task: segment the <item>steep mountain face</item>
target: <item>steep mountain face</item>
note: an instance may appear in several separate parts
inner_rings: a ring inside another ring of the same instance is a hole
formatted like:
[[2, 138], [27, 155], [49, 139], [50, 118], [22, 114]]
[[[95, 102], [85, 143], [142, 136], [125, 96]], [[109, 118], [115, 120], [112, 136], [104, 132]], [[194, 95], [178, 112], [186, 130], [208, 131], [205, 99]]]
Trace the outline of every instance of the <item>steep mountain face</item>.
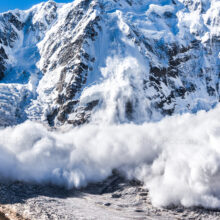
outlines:
[[60, 4], [50, 1], [35, 6], [29, 10], [25, 11], [16, 10], [0, 14], [0, 125], [7, 125], [16, 124], [28, 119], [44, 121], [52, 126], [58, 126], [65, 123], [79, 125], [88, 122], [120, 123], [129, 122], [141, 123], [145, 121], [156, 121], [168, 115], [212, 109], [219, 101], [220, 53], [220, 2], [215, 0], [108, 0], [76, 0], [68, 4]]

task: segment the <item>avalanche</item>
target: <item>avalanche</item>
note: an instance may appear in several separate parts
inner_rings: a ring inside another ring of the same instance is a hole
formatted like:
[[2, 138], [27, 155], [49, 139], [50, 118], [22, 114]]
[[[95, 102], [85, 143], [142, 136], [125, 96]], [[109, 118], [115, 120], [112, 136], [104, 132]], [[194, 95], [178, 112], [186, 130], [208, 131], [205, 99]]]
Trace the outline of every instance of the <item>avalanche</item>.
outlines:
[[96, 125], [92, 124], [64, 131], [50, 131], [41, 124], [29, 121], [15, 127], [10, 127], [0, 130], [0, 172], [1, 180], [6, 179], [42, 183], [51, 183], [67, 187], [68, 188], [85, 186], [87, 183], [99, 181], [104, 179], [110, 175], [113, 169], [117, 169], [126, 174], [128, 178], [136, 178], [144, 182], [150, 193], [153, 205], [158, 206], [167, 206], [173, 204], [181, 204], [185, 206], [202, 206], [210, 208], [220, 208], [220, 151], [219, 147], [220, 135], [220, 122], [219, 118], [220, 110], [220, 105], [217, 108], [208, 112], [202, 111], [194, 115], [190, 114], [186, 114], [179, 116], [168, 117], [157, 123], [145, 123], [141, 125], [130, 124], [116, 125]]
[[57, 184], [68, 188], [84, 186], [89, 183], [102, 180], [110, 175], [113, 169], [119, 170], [129, 178], [136, 178], [143, 182], [150, 193], [152, 203], [156, 206], [180, 205], [187, 206], [201, 206], [211, 208], [220, 208], [220, 152], [219, 148], [220, 138], [219, 74], [220, 28], [219, 12], [220, 5], [218, 0], [196, 1], [180, 0], [89, 0], [76, 0], [68, 4], [58, 4], [53, 1], [44, 2], [26, 11], [15, 10], [0, 14], [0, 177], [1, 181], [7, 180]]

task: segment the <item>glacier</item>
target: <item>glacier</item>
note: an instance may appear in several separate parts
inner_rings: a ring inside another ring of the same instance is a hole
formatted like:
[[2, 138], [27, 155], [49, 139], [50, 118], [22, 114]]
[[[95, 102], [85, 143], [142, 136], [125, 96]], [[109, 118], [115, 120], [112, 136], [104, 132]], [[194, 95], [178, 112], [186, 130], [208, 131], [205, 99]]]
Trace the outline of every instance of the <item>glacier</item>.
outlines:
[[89, 183], [102, 180], [108, 177], [114, 169], [118, 169], [129, 178], [136, 178], [143, 181], [150, 193], [152, 202], [156, 206], [165, 206], [180, 204], [184, 206], [203, 206], [207, 208], [220, 208], [219, 169], [219, 111], [220, 43], [220, 0], [76, 0], [71, 3], [63, 4], [49, 0], [25, 11], [17, 10], [0, 13], [0, 150], [0, 176], [2, 180], [7, 180], [57, 184], [68, 188], [84, 186]]

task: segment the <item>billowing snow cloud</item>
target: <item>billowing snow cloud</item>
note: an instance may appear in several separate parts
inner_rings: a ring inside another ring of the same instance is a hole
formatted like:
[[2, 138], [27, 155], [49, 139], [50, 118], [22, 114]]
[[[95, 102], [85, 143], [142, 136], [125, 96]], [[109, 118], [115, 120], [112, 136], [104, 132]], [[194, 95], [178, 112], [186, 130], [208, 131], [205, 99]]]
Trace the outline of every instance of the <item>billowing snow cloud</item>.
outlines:
[[135, 177], [144, 182], [149, 191], [153, 204], [157, 206], [166, 206], [172, 204], [181, 204], [185, 206], [200, 205], [213, 208], [220, 207], [220, 187], [219, 183], [220, 179], [220, 105], [217, 108], [208, 112], [200, 112], [196, 115], [187, 114], [180, 116], [174, 116], [163, 120], [157, 123], [147, 123], [140, 125], [129, 124], [117, 125], [88, 125], [66, 131], [49, 131], [43, 125], [29, 121], [15, 127], [7, 128], [0, 130], [0, 175], [2, 180], [7, 179], [13, 180], [32, 181], [39, 183], [51, 183], [65, 186], [69, 188], [83, 186], [90, 182], [102, 180], [111, 174], [112, 169], [116, 168], [126, 173], [129, 178]]

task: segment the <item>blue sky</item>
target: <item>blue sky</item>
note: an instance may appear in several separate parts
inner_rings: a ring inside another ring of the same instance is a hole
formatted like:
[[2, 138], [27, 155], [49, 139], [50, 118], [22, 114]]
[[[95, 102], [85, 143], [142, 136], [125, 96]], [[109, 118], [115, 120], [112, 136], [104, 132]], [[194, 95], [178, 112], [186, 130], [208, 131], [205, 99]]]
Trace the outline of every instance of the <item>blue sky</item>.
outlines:
[[[17, 8], [22, 9], [27, 9], [34, 5], [35, 4], [45, 1], [43, 0], [0, 0], [0, 12], [2, 12], [10, 10]], [[71, 2], [74, 0], [56, 0], [54, 1], [63, 3], [67, 2]]]

